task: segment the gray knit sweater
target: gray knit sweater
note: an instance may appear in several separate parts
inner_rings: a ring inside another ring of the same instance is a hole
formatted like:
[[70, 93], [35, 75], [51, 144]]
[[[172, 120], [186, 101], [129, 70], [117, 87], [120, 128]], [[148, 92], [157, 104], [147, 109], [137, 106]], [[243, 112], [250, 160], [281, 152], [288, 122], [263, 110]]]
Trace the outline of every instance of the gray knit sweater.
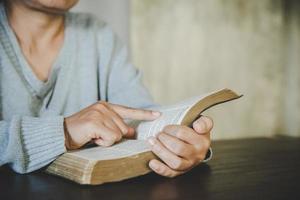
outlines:
[[40, 81], [34, 74], [23, 55], [15, 35], [8, 23], [4, 7], [0, 3], [0, 166], [6, 164], [12, 167], [16, 172], [25, 173], [38, 169], [48, 164], [65, 151], [64, 140], [63, 121], [64, 117], [68, 116], [100, 100], [135, 107], [145, 108], [153, 105], [153, 101], [145, 88], [141, 83], [141, 73], [134, 68], [129, 62], [127, 52], [111, 30], [106, 24], [86, 14], [66, 13], [66, 34], [63, 46], [53, 66], [47, 83]]

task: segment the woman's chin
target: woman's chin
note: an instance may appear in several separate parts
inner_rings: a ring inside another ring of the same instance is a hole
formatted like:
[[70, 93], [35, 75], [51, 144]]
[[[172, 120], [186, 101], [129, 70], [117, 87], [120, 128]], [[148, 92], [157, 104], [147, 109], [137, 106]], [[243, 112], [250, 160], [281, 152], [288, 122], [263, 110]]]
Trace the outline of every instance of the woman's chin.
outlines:
[[59, 7], [61, 8], [53, 7], [31, 7], [32, 9], [42, 12], [55, 15], [67, 13], [66, 12], [71, 9], [69, 8], [63, 8]]
[[25, 4], [32, 9], [34, 9], [42, 12], [46, 12], [52, 14], [62, 14], [66, 12], [72, 8], [74, 6], [75, 6], [78, 1], [79, 0], [24, 0]]

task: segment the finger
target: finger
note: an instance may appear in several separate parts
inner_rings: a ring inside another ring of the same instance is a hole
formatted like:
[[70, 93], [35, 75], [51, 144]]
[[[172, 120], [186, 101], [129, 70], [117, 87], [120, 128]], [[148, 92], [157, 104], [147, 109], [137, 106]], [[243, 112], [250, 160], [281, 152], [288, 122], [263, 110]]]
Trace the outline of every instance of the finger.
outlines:
[[143, 120], [154, 120], [158, 118], [161, 114], [159, 113], [161, 112], [155, 111], [140, 109], [131, 108], [123, 106], [112, 104], [110, 104], [112, 109], [117, 113], [123, 118], [126, 119]]
[[106, 141], [101, 138], [97, 138], [99, 139], [94, 139], [93, 142], [99, 146], [108, 147], [113, 145], [115, 143], [112, 143], [112, 144]]
[[99, 139], [94, 139], [94, 143], [98, 145], [99, 146], [107, 147], [112, 146], [115, 142], [112, 143], [112, 142], [105, 140], [101, 138], [97, 138]]
[[201, 134], [205, 134], [211, 131], [213, 127], [213, 120], [210, 118], [205, 116], [201, 116], [200, 118], [193, 122], [193, 128], [197, 133]]
[[206, 149], [207, 151], [211, 144], [210, 133], [210, 132], [204, 135], [199, 135], [200, 137], [201, 142], [200, 146], [205, 149]]
[[109, 115], [112, 120], [118, 127], [121, 131], [123, 135], [124, 135], [128, 134], [129, 130], [129, 128], [127, 124], [125, 124], [124, 120], [111, 108], [109, 107], [111, 106], [107, 106], [108, 110], [104, 111]]
[[[90, 139], [95, 139], [97, 141], [98, 139], [101, 140], [96, 143], [99, 144], [103, 146], [110, 146], [116, 142], [122, 139], [122, 134], [118, 133], [117, 133], [113, 130], [109, 128], [108, 128], [103, 124], [98, 124], [94, 129], [94, 130], [96, 137], [97, 138], [92, 138]], [[100, 142], [101, 141], [103, 142]]]
[[111, 118], [111, 110], [110, 112], [107, 108], [103, 108], [100, 110], [96, 109], [93, 111], [97, 112], [97, 114], [95, 118], [96, 124], [96, 125], [100, 123], [100, 126], [104, 125], [105, 126], [110, 129], [115, 131], [117, 134], [121, 134], [122, 136], [122, 131]]
[[162, 143], [155, 138], [154, 137], [150, 137], [149, 140], [148, 140], [151, 145], [151, 149], [154, 154], [155, 154], [164, 162], [171, 168], [175, 170], [185, 170], [189, 168], [190, 168], [191, 164], [189, 161], [179, 157], [170, 151], [165, 147], [164, 147]]
[[200, 139], [198, 144], [196, 145], [192, 145], [188, 144], [177, 138], [167, 134], [163, 132], [162, 132], [158, 134], [158, 138], [166, 148], [167, 148], [172, 152], [181, 157], [187, 160], [190, 160], [191, 165], [193, 165], [197, 164], [202, 161], [205, 157], [208, 149], [210, 145], [210, 140], [205, 137], [208, 135], [198, 135]]
[[199, 134], [196, 133], [193, 129], [186, 126], [178, 125], [169, 125], [165, 127], [164, 126], [163, 132], [164, 132], [175, 137], [176, 137], [189, 144], [191, 144], [195, 145], [199, 143], [199, 138], [200, 140]]
[[166, 177], [171, 177], [169, 178], [177, 176], [185, 172], [183, 171], [177, 171], [172, 169], [163, 163], [155, 159], [154, 159], [149, 162], [149, 166], [152, 170], [158, 174]]
[[191, 156], [194, 152], [194, 150], [191, 145], [190, 145], [175, 137], [163, 132], [161, 132], [157, 136], [161, 143], [169, 150], [175, 154], [182, 157], [186, 159]]
[[105, 120], [101, 122], [108, 128], [112, 130], [116, 133], [120, 135], [122, 138], [123, 133], [122, 131], [116, 124], [112, 119], [105, 119]]
[[101, 114], [105, 114], [110, 116], [111, 120], [116, 124], [121, 131], [124, 136], [124, 137], [128, 137], [130, 138], [134, 136], [135, 134], [135, 132], [133, 128], [129, 127], [119, 115], [111, 108], [109, 103], [100, 101], [100, 102], [97, 103], [93, 105], [96, 110], [97, 111], [101, 113]]
[[130, 139], [134, 139], [135, 137], [136, 132], [134, 128], [130, 127], [129, 126], [127, 134], [123, 136], [126, 138]]
[[93, 142], [99, 146], [103, 146], [107, 147], [110, 145], [105, 144], [104, 140], [101, 138], [97, 138], [99, 139], [94, 139]]

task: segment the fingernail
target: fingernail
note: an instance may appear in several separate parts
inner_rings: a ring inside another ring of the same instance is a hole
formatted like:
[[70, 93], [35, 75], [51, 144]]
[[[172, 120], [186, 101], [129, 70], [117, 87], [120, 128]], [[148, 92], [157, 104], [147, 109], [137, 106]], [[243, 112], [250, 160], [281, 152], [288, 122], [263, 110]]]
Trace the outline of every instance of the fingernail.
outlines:
[[149, 137], [148, 140], [149, 143], [153, 146], [155, 142], [153, 137]]
[[206, 131], [206, 123], [201, 120], [200, 120], [198, 121], [197, 122], [197, 126], [198, 124], [199, 131], [204, 132]]
[[157, 117], [158, 117], [162, 114], [160, 112], [156, 111], [152, 111], [152, 115], [156, 116]]

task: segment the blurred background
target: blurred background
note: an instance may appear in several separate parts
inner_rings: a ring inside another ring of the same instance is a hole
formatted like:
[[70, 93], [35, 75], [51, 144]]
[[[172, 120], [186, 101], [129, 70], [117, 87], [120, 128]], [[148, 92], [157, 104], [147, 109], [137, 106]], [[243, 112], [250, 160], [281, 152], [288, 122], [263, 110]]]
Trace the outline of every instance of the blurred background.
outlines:
[[92, 13], [109, 23], [122, 40], [130, 49], [133, 64], [144, 72], [144, 82], [157, 102], [163, 104], [173, 103], [186, 98], [226, 87], [233, 89], [245, 95], [242, 99], [219, 107], [205, 113], [214, 119], [215, 125], [212, 139], [221, 139], [254, 137], [258, 136], [269, 137], [279, 135], [300, 136], [300, 1], [294, 0], [182, 0], [103, 0], [92, 1], [81, 0], [74, 10]]

